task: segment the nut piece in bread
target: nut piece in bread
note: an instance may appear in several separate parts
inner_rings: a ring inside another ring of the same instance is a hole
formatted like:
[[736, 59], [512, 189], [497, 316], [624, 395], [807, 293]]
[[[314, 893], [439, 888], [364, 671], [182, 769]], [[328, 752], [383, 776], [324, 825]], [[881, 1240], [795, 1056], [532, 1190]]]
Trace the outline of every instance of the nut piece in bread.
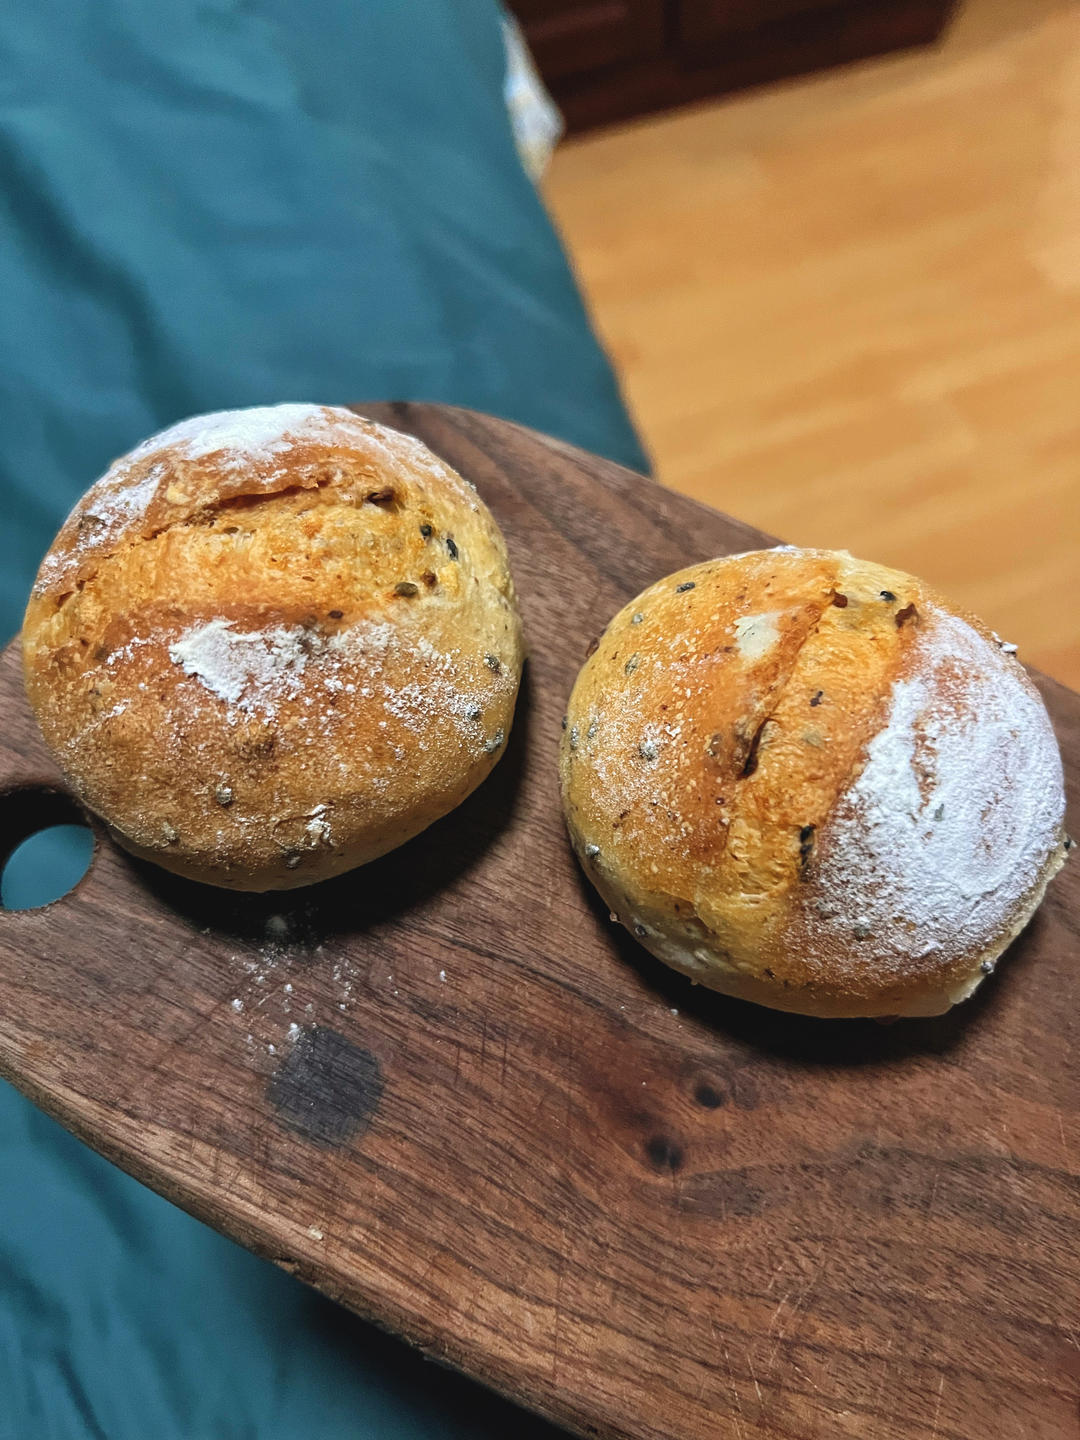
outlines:
[[184, 876], [244, 891], [289, 888], [334, 876], [398, 846], [458, 805], [496, 765], [510, 732], [523, 657], [522, 634], [503, 536], [473, 487], [416, 440], [332, 406], [282, 405], [193, 417], [153, 437], [116, 462], [79, 502], [42, 562], [21, 632], [27, 692], [47, 743], [80, 800], [102, 817], [125, 848]]
[[562, 793], [571, 839], [586, 872], [616, 916], [657, 957], [706, 986], [783, 1010], [825, 1017], [934, 1015], [971, 994], [1033, 913], [1065, 855], [1063, 767], [1046, 708], [1012, 651], [976, 619], [958, 612], [915, 577], [836, 552], [778, 548], [698, 564], [655, 583], [615, 616], [575, 682], [560, 748]]

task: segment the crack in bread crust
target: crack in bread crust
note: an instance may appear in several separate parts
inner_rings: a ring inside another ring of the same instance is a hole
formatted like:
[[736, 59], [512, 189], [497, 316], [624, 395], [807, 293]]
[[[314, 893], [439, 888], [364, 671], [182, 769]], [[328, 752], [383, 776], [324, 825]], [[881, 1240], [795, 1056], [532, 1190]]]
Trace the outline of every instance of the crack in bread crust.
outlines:
[[[45, 559], [23, 623], [23, 658], [27, 691], [47, 742], [76, 792], [131, 850], [181, 874], [240, 889], [288, 888], [345, 871], [401, 843], [462, 801], [505, 752], [523, 660], [523, 638], [504, 540], [472, 487], [418, 442], [344, 412], [301, 406], [314, 439], [281, 436], [271, 411], [196, 418], [122, 459], [79, 503]], [[208, 448], [223, 434], [243, 437], [255, 432], [262, 449]]]
[[[882, 770], [877, 737], [890, 731], [895, 689], [944, 642], [942, 665], [930, 664], [931, 720], [913, 731], [915, 777], [923, 806], [934, 780], [935, 735], [956, 736], [970, 723], [1014, 778], [1017, 796], [1031, 796], [1031, 829], [1021, 837], [1035, 866], [1052, 865], [1060, 843], [1061, 769], [1046, 713], [1021, 669], [976, 620], [952, 615], [944, 601], [916, 578], [834, 552], [781, 549], [697, 565], [658, 582], [618, 613], [582, 669], [569, 702], [560, 760], [564, 807], [572, 839], [590, 877], [614, 912], [653, 953], [706, 985], [786, 1009], [821, 1015], [935, 1013], [972, 988], [971, 973], [998, 939], [996, 920], [959, 949], [902, 958], [876, 945], [859, 906], [894, 892], [888, 869], [869, 870], [858, 860], [871, 835], [855, 827], [836, 845], [847, 798]], [[988, 667], [1007, 711], [1011, 695], [1038, 763], [1025, 771], [1004, 728], [999, 742], [962, 697], [976, 692]], [[854, 909], [836, 934], [811, 910], [826, 874]], [[957, 855], [978, 845], [978, 835], [956, 831]], [[950, 617], [958, 638], [941, 641], [937, 617]], [[1007, 935], [1024, 898], [1019, 895], [1000, 932]]]

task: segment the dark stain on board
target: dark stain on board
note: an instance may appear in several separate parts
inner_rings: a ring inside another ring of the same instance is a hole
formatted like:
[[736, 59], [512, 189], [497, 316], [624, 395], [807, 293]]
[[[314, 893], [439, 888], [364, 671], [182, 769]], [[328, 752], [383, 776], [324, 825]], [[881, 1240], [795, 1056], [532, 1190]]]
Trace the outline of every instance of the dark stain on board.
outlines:
[[269, 1082], [267, 1096], [283, 1124], [317, 1144], [334, 1147], [348, 1143], [365, 1132], [382, 1096], [383, 1079], [376, 1057], [328, 1027], [314, 1026], [301, 1033], [293, 1048]]

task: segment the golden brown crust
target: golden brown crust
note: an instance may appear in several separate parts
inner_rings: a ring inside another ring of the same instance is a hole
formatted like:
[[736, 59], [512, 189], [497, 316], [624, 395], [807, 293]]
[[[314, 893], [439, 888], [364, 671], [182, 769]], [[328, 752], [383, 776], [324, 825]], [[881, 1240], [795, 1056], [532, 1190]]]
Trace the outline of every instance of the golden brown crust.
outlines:
[[[615, 617], [573, 687], [561, 752], [563, 795], [570, 832], [585, 868], [613, 910], [658, 957], [717, 989], [785, 1009], [820, 1015], [935, 1013], [970, 991], [1034, 905], [1061, 858], [1063, 796], [1060, 762], [1045, 711], [1018, 664], [976, 619], [957, 616], [925, 583], [841, 553], [782, 548], [693, 566], [653, 585]], [[963, 770], [980, 744], [985, 748], [1004, 845], [1017, 848], [1013, 876], [993, 879], [993, 857], [980, 855], [986, 834]]]
[[520, 623], [502, 535], [470, 485], [416, 441], [332, 407], [296, 406], [195, 418], [139, 447], [91, 488], [67, 521], [41, 567], [22, 629], [26, 685], [43, 733], [81, 799], [105, 818], [126, 847], [181, 874], [240, 889], [287, 888], [339, 873], [397, 846], [458, 804], [495, 765], [510, 731], [523, 654]]

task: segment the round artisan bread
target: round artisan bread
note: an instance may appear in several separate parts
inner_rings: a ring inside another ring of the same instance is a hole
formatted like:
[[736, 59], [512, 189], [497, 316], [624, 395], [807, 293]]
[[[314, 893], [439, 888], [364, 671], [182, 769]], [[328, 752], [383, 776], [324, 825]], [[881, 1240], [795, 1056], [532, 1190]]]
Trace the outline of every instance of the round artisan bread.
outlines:
[[521, 627], [503, 537], [474, 488], [416, 440], [332, 406], [282, 405], [195, 417], [154, 436], [114, 464], [77, 504], [41, 565], [21, 633], [27, 692], [46, 740], [76, 793], [129, 850], [182, 875], [235, 889], [262, 890], [299, 886], [348, 870], [399, 845], [459, 804], [490, 773], [509, 735], [523, 658]]
[[779, 548], [701, 563], [657, 582], [616, 615], [581, 671], [570, 699], [560, 751], [563, 800], [571, 837], [585, 870], [619, 920], [657, 957], [713, 989], [785, 1010], [829, 1017], [933, 1015], [970, 995], [1032, 914], [1066, 852], [1061, 758], [1045, 707], [1009, 646], [911, 576], [835, 552]]

